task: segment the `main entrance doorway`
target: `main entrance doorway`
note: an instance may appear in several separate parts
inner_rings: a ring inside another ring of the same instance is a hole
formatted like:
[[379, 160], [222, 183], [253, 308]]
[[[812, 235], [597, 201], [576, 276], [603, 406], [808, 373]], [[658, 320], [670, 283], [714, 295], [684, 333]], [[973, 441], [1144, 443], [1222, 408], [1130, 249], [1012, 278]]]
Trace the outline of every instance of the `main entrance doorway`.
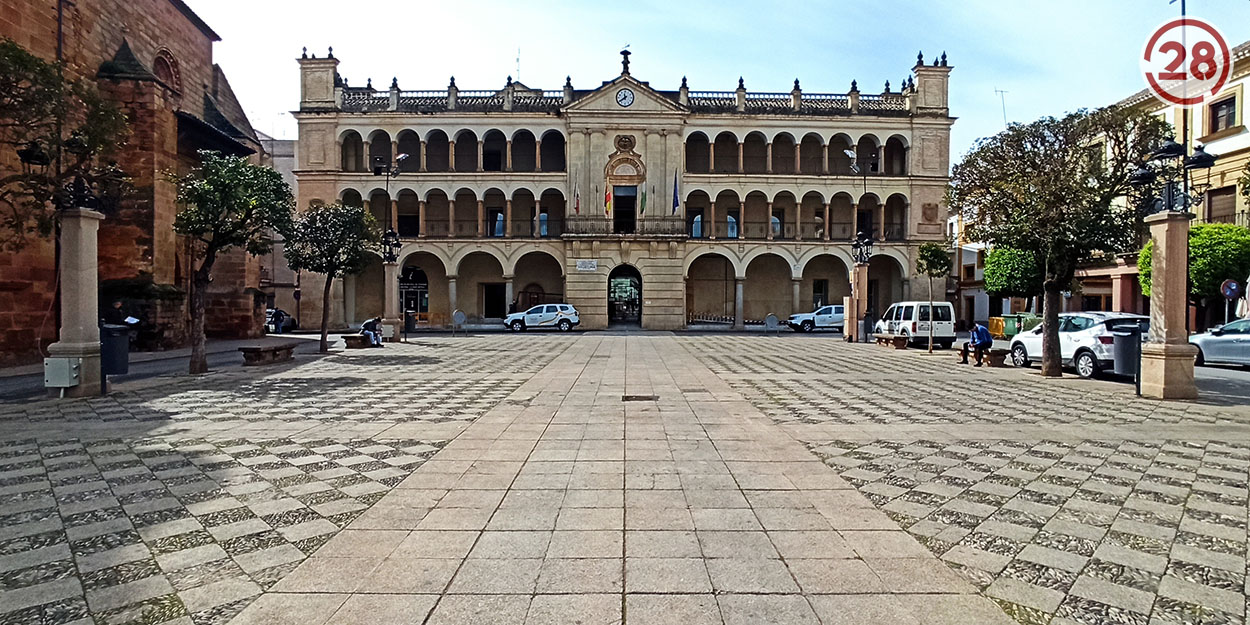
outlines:
[[620, 265], [610, 273], [608, 283], [608, 310], [609, 324], [639, 324], [641, 319], [642, 297], [642, 281], [639, 272], [633, 267], [629, 265]]
[[613, 186], [613, 225], [615, 234], [631, 234], [635, 232], [636, 226], [636, 214], [637, 186]]

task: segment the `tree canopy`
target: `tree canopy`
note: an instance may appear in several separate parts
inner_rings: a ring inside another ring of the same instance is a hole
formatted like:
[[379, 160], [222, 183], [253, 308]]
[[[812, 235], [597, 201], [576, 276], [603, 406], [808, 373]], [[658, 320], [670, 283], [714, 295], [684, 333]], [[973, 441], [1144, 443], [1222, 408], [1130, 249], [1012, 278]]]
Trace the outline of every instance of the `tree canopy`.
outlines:
[[45, 236], [53, 230], [55, 201], [70, 180], [81, 177], [105, 200], [117, 200], [125, 188], [126, 178], [110, 163], [101, 163], [127, 138], [126, 118], [117, 107], [103, 100], [88, 82], [64, 80], [59, 67], [32, 54], [11, 39], [0, 37], [0, 149], [7, 152], [6, 157], [18, 151], [37, 164], [0, 173], [0, 246], [12, 249], [22, 248], [31, 236]]
[[950, 253], [947, 247], [939, 243], [933, 242], [928, 242], [921, 245], [917, 253], [916, 267], [918, 272], [930, 278], [939, 278], [949, 274], [952, 264]]
[[1013, 124], [997, 135], [979, 140], [953, 171], [947, 194], [948, 205], [962, 214], [967, 240], [1034, 253], [1042, 270], [1046, 331], [1043, 346], [1043, 375], [1060, 375], [1057, 325], [1061, 291], [1069, 287], [1079, 263], [1099, 252], [1127, 251], [1136, 248], [1146, 203], [1138, 198], [1148, 195], [1130, 187], [1129, 180], [1143, 158], [1173, 135], [1169, 124], [1141, 110], [1112, 107], [1090, 111], [1082, 110], [1059, 117], [1045, 117], [1027, 124]]
[[[1220, 286], [1227, 279], [1243, 281], [1250, 275], [1250, 229], [1232, 224], [1213, 223], [1193, 225], [1189, 232], [1189, 261], [1188, 292], [1191, 299], [1200, 300], [1209, 297], [1221, 297]], [[1139, 282], [1143, 295], [1150, 296], [1152, 272], [1153, 240], [1144, 247], [1138, 258]]]
[[1041, 266], [1035, 253], [1008, 247], [999, 247], [990, 250], [985, 259], [984, 282], [986, 292], [992, 296], [1003, 297], [1035, 297], [1043, 292], [1043, 278]]

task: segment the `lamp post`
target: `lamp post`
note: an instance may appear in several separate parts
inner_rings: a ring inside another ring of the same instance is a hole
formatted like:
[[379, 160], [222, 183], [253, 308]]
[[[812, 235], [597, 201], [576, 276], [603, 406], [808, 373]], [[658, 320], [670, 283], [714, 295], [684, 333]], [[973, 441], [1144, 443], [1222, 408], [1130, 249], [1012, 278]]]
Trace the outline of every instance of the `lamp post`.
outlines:
[[381, 242], [381, 249], [384, 273], [384, 305], [383, 326], [389, 328], [389, 332], [383, 329], [384, 336], [392, 340], [399, 335], [397, 330], [401, 321], [399, 316], [397, 259], [401, 244], [399, 235], [391, 225], [392, 221], [391, 210], [391, 197], [389, 193], [389, 181], [400, 174], [399, 163], [408, 158], [408, 154], [399, 154], [393, 167], [383, 156], [373, 156], [372, 169], [375, 176], [384, 175], [386, 179], [385, 186], [387, 198], [386, 223]]
[[[1201, 202], [1209, 183], [1192, 180], [1198, 171], [1209, 171], [1217, 159], [1199, 146], [1189, 155], [1187, 144], [1169, 141], [1153, 152], [1131, 177], [1130, 183], [1139, 188], [1149, 188], [1160, 179], [1157, 169], [1162, 168], [1165, 182], [1164, 198], [1147, 198], [1155, 209], [1143, 220], [1149, 227], [1154, 244], [1151, 266], [1152, 283], [1149, 338], [1141, 353], [1141, 395], [1158, 399], [1190, 399], [1198, 397], [1194, 377], [1194, 360], [1198, 350], [1188, 343], [1188, 240], [1189, 224], [1194, 215], [1189, 208]], [[1173, 165], [1179, 158], [1180, 168]], [[1175, 191], [1180, 184], [1179, 198]]]
[[857, 341], [867, 342], [869, 332], [864, 322], [867, 312], [868, 267], [873, 253], [873, 237], [866, 232], [860, 231], [851, 245], [854, 264], [851, 287], [851, 300], [850, 305], [853, 331], [847, 335], [852, 342]]

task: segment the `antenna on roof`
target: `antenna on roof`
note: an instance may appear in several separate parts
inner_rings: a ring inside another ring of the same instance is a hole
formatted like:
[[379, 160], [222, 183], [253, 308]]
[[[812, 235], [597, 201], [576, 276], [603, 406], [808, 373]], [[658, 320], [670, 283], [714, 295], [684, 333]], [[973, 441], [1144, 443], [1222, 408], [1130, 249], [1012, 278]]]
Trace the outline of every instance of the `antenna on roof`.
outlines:
[[1005, 95], [1008, 91], [997, 89], [996, 86], [994, 90], [1000, 97], [1004, 126], [1006, 128], [1008, 124], [1005, 108]]
[[518, 48], [516, 60], [516, 70], [517, 82], [521, 82], [521, 49], [519, 46]]

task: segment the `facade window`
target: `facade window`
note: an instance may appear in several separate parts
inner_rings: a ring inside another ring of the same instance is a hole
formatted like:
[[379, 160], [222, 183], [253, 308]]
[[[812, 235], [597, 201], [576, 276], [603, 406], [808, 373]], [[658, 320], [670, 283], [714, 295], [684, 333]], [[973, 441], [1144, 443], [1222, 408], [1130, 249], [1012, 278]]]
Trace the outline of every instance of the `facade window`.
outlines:
[[701, 212], [693, 215], [690, 221], [690, 238], [703, 238], [704, 236], [702, 229], [702, 215]]
[[828, 303], [829, 285], [827, 279], [815, 279], [813, 282], [813, 310], [817, 309], [822, 306]]
[[548, 214], [545, 212], [541, 212], [539, 215], [539, 237], [548, 237]]
[[1213, 133], [1219, 132], [1233, 127], [1237, 124], [1236, 115], [1236, 97], [1231, 97], [1210, 105], [1208, 112], [1209, 123], [1208, 132]]
[[772, 234], [775, 238], [780, 238], [782, 235], [782, 219], [777, 215], [775, 214], [771, 216], [771, 221], [770, 226]]
[[493, 224], [488, 235], [494, 237], [503, 237], [505, 228], [505, 217], [503, 211], [492, 209], [490, 212], [489, 222]]
[[727, 215], [727, 238], [732, 239], [738, 239], [738, 221], [735, 215]]
[[1207, 223], [1234, 223], [1236, 208], [1236, 185], [1212, 190], [1206, 194]]

